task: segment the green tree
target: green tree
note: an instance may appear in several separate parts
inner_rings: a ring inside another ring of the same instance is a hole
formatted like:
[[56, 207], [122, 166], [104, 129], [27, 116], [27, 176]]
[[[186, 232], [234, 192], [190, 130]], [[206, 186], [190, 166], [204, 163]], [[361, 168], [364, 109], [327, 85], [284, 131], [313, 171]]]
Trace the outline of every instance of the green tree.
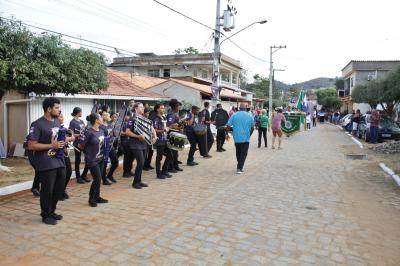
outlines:
[[378, 80], [372, 80], [362, 84], [355, 86], [352, 91], [352, 101], [356, 103], [367, 103], [374, 109], [379, 103], [387, 114], [392, 115], [393, 113], [395, 104], [400, 102], [400, 70], [395, 71], [390, 73], [386, 78]]
[[82, 92], [91, 93], [96, 93], [108, 86], [105, 57], [101, 54], [85, 49], [74, 49], [63, 43], [60, 37], [46, 34], [38, 36], [30, 32], [18, 22], [13, 22], [5, 21], [0, 19], [0, 97], [7, 91], [13, 90], [23, 93], [34, 92], [37, 94], [45, 94], [60, 93], [73, 94]]
[[189, 46], [191, 47], [183, 48], [184, 49], [179, 48], [177, 49], [173, 52], [175, 55], [186, 54], [194, 55], [199, 54], [198, 48], [197, 50], [196, 48]]
[[336, 89], [341, 90], [345, 89], [344, 88], [344, 80], [342, 78], [338, 78], [337, 80], [336, 78], [335, 85]]
[[327, 88], [323, 89], [320, 89], [316, 90], [317, 99], [317, 103], [321, 105], [326, 109], [329, 111], [334, 111], [340, 108], [341, 106], [341, 101], [339, 97], [337, 96], [337, 92], [335, 88]]

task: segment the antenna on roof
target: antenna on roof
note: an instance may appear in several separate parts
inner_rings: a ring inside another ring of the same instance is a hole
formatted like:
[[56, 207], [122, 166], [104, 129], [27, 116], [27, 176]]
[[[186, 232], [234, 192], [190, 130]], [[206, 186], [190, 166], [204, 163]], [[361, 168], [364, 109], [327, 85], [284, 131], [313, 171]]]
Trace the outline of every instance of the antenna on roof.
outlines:
[[123, 53], [120, 52], [118, 48], [114, 48], [115, 52], [117, 53], [117, 57], [121, 57], [119, 56]]

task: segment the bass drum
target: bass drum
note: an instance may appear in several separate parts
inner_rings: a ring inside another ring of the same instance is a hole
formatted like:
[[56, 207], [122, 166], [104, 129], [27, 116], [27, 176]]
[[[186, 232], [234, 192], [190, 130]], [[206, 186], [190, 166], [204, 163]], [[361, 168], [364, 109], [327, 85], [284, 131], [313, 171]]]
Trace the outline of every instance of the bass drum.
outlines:
[[167, 147], [173, 150], [180, 151], [184, 149], [185, 145], [189, 143], [187, 136], [181, 133], [173, 131], [168, 132], [168, 136]]
[[206, 135], [207, 131], [207, 126], [204, 124], [197, 124], [193, 126], [193, 130], [195, 135], [198, 136], [202, 136]]

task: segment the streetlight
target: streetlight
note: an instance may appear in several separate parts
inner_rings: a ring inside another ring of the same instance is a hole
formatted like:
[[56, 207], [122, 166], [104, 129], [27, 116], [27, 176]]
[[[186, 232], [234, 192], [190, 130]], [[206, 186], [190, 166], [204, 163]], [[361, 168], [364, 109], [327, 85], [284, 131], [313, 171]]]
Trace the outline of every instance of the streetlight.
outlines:
[[286, 44], [285, 46], [271, 46], [270, 49], [270, 67], [269, 84], [269, 116], [271, 119], [272, 111], [272, 90], [273, 86], [272, 81], [274, 69], [273, 71], [273, 64], [272, 57], [273, 53], [274, 53], [280, 49], [285, 48], [286, 48]]
[[216, 27], [214, 35], [214, 47], [213, 60], [212, 83], [211, 89], [212, 91], [212, 97], [213, 105], [215, 105], [215, 102], [219, 101], [220, 96], [219, 96], [221, 88], [220, 87], [220, 79], [219, 74], [220, 70], [219, 66], [220, 62], [220, 47], [223, 42], [227, 40], [255, 24], [264, 24], [268, 21], [267, 20], [263, 20], [255, 22], [252, 23], [231, 35], [227, 37], [219, 43], [220, 33], [221, 35], [220, 28], [220, 24], [218, 23], [219, 5], [219, 0], [217, 3], [217, 20]]
[[223, 40], [222, 40], [219, 45], [220, 47], [222, 43], [227, 40], [241, 32], [250, 27], [256, 24], [263, 24], [267, 23], [267, 20], [260, 20], [262, 21], [257, 21], [250, 24], [233, 34], [227, 37]]

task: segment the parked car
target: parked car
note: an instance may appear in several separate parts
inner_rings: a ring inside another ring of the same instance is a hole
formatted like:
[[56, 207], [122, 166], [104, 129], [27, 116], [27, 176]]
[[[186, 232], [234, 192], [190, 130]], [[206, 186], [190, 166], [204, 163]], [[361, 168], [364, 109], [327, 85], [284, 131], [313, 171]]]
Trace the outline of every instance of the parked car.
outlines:
[[352, 114], [348, 114], [344, 116], [339, 120], [340, 125], [347, 131], [350, 131], [352, 126], [351, 120], [352, 118]]
[[[381, 142], [385, 140], [393, 139], [396, 140], [400, 140], [400, 127], [393, 121], [388, 117], [382, 116], [380, 122], [380, 124], [378, 130], [378, 141]], [[363, 115], [360, 120], [359, 129], [359, 133], [358, 137], [363, 139], [367, 142], [371, 141], [370, 140], [370, 131], [369, 127], [370, 123], [370, 116], [368, 115]]]

